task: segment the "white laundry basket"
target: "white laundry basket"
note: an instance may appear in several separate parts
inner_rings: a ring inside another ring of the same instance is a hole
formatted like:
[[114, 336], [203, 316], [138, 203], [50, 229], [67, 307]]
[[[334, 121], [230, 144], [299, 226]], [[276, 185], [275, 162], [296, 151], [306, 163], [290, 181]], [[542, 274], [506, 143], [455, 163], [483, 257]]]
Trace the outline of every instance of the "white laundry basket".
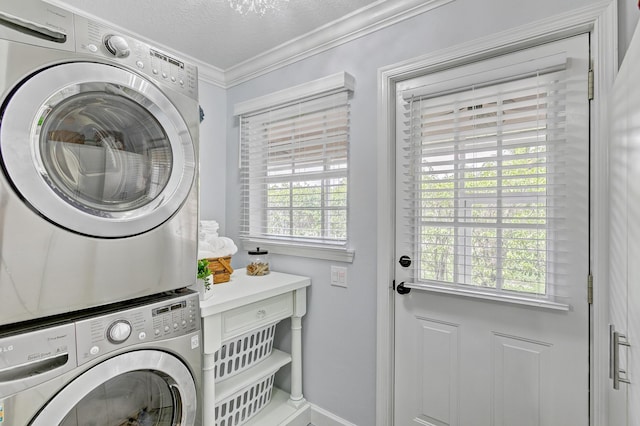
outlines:
[[269, 356], [272, 352], [276, 324], [275, 323], [244, 334], [238, 337], [223, 342], [221, 348], [215, 352], [214, 357], [215, 364], [214, 369], [214, 373], [215, 379], [219, 382], [223, 381], [249, 368]]
[[248, 421], [264, 407], [270, 402], [272, 395], [275, 373], [273, 373], [268, 376], [228, 397], [216, 404], [215, 409], [215, 426], [240, 426]]

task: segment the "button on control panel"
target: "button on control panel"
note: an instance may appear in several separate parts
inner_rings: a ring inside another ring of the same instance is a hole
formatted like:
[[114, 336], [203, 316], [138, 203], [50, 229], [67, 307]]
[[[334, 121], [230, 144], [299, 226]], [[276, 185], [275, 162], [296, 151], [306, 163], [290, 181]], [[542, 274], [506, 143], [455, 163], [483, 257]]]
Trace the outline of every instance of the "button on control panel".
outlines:
[[131, 334], [132, 330], [131, 324], [125, 320], [117, 320], [108, 327], [107, 333], [107, 337], [110, 342], [116, 344], [123, 343], [128, 339]]

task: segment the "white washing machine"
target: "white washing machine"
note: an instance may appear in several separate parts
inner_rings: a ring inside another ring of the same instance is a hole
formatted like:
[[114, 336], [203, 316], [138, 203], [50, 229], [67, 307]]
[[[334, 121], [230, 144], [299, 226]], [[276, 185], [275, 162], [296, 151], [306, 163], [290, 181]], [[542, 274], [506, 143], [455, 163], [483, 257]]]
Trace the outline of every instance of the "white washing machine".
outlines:
[[0, 326], [149, 295], [191, 285], [195, 279], [197, 248], [197, 208], [196, 160], [199, 114], [196, 66], [90, 20], [37, 0], [0, 1], [0, 230]]
[[72, 318], [57, 318], [49, 323], [31, 324], [27, 329], [6, 327], [6, 331], [0, 333], [0, 423], [4, 426], [177, 426], [201, 426], [200, 388], [201, 384], [201, 333], [198, 295], [188, 290], [180, 290], [138, 300], [129, 307], [114, 306], [77, 314]]

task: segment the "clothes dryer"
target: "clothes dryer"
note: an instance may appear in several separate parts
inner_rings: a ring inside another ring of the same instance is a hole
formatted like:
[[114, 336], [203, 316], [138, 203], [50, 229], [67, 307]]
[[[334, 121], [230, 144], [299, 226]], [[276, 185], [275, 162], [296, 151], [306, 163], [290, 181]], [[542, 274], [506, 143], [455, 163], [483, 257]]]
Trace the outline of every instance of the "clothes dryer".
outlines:
[[191, 285], [195, 279], [197, 248], [197, 212], [196, 157], [199, 120], [197, 68], [192, 64], [102, 24], [37, 0], [25, 0], [18, 2], [0, 2], [0, 225], [0, 326], [145, 296]]
[[132, 301], [129, 306], [115, 305], [73, 314], [71, 317], [54, 317], [45, 322], [41, 320], [0, 333], [0, 422], [4, 426], [92, 426], [163, 425], [200, 426], [201, 422], [200, 394], [202, 365], [201, 344], [201, 332], [198, 294], [185, 289]]

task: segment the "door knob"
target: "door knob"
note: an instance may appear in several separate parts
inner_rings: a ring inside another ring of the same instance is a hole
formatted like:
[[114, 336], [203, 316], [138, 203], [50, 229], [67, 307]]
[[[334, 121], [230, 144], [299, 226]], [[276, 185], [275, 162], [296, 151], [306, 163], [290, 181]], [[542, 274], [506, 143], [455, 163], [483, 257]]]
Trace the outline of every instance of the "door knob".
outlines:
[[396, 290], [399, 294], [404, 295], [410, 293], [411, 289], [412, 288], [405, 287], [404, 282], [401, 282], [398, 286], [397, 284]]

